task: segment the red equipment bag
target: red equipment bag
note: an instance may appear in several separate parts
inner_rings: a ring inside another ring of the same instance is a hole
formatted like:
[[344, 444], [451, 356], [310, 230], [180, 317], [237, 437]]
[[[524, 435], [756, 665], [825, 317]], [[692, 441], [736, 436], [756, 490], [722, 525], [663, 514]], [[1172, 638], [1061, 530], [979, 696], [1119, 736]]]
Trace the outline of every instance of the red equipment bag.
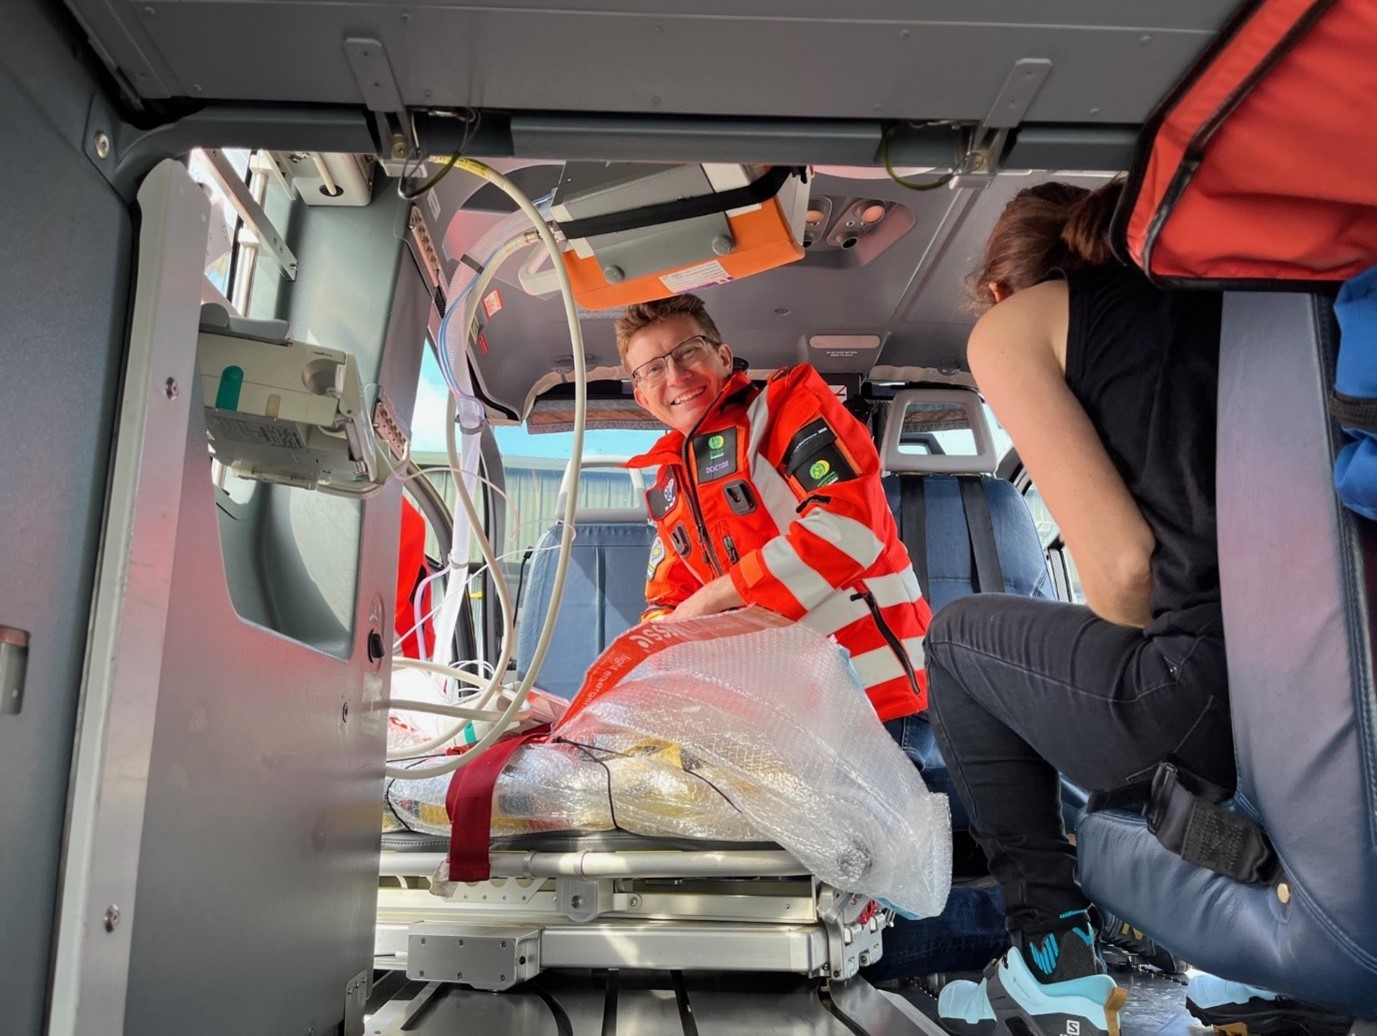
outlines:
[[1114, 222], [1115, 249], [1144, 269], [1152, 280], [1165, 286], [1312, 287], [1318, 282], [1342, 282], [1377, 262], [1377, 36], [1377, 4], [1371, 0], [1264, 0], [1244, 10], [1148, 122]]

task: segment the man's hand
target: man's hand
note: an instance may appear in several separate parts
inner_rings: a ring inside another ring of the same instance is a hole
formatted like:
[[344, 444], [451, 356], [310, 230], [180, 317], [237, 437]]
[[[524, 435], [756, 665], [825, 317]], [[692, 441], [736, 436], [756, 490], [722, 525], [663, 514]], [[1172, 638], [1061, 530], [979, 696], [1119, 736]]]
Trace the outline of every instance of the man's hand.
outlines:
[[729, 576], [723, 575], [702, 586], [676, 607], [670, 618], [675, 619], [682, 619], [714, 614], [742, 606], [746, 603], [737, 592]]

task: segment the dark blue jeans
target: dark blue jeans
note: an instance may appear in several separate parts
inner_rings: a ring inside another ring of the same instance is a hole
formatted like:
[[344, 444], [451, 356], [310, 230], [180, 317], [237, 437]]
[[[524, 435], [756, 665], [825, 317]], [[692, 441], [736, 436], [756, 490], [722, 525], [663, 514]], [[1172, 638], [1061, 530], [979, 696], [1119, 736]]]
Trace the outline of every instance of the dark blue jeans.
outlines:
[[1003, 894], [1010, 927], [1030, 933], [1054, 928], [1061, 914], [1088, 906], [1075, 878], [1075, 852], [1063, 828], [1058, 771], [1090, 791], [1110, 790], [1148, 775], [1169, 754], [1204, 779], [1229, 788], [1235, 783], [1224, 649], [1220, 638], [1177, 635], [1155, 637], [1099, 619], [1087, 607], [991, 593], [960, 599], [940, 610], [930, 627], [925, 642], [931, 718], [943, 759]]
[[[893, 980], [930, 974], [979, 970], [1009, 945], [1001, 896], [998, 888], [961, 888], [953, 888], [941, 915], [917, 920], [897, 918], [894, 926], [883, 932], [884, 953], [880, 962], [862, 972], [869, 981]], [[887, 730], [914, 763], [931, 790], [951, 796], [954, 814], [959, 816], [959, 803], [955, 800], [951, 780], [926, 717], [915, 715], [884, 723]]]

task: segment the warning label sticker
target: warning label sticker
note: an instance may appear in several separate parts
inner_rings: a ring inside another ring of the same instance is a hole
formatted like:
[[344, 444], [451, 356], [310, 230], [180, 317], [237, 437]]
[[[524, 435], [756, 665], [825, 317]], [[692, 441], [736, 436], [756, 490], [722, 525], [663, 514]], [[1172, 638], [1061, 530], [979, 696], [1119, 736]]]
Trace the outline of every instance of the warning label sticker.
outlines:
[[498, 290], [493, 290], [483, 298], [482, 303], [486, 317], [490, 319], [497, 313], [501, 311], [503, 307], [502, 299]]
[[659, 278], [666, 288], [671, 292], [677, 294], [694, 291], [706, 287], [730, 281], [732, 277], [718, 260], [711, 260], [664, 275]]

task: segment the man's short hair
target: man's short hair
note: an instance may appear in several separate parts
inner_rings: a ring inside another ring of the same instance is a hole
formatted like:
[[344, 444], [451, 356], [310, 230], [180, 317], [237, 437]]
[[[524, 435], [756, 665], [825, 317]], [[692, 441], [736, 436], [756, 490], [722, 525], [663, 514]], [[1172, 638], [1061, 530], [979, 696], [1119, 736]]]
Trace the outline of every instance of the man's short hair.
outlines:
[[715, 342], [721, 342], [721, 335], [701, 299], [694, 294], [681, 294], [665, 298], [631, 305], [616, 321], [614, 326], [617, 348], [622, 365], [626, 366], [626, 357], [630, 340], [639, 332], [677, 314], [685, 314], [694, 318], [706, 336]]

